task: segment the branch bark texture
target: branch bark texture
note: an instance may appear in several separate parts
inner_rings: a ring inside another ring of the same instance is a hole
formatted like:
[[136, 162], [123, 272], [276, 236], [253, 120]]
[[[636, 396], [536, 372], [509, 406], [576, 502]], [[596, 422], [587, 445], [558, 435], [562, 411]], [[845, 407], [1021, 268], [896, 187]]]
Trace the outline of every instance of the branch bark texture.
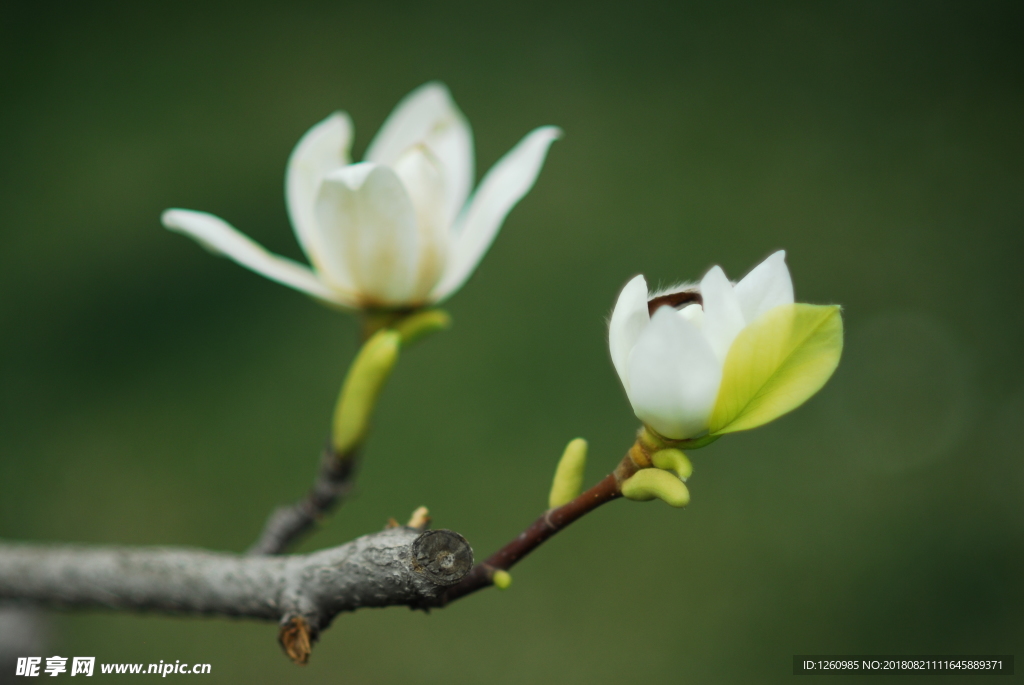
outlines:
[[367, 535], [341, 546], [305, 555], [258, 557], [183, 548], [134, 548], [28, 544], [0, 542], [0, 599], [26, 600], [65, 607], [103, 607], [124, 610], [231, 616], [304, 624], [311, 640], [339, 613], [366, 607], [421, 606], [466, 575], [473, 564], [472, 549], [461, 535], [447, 530], [427, 531], [401, 527]]

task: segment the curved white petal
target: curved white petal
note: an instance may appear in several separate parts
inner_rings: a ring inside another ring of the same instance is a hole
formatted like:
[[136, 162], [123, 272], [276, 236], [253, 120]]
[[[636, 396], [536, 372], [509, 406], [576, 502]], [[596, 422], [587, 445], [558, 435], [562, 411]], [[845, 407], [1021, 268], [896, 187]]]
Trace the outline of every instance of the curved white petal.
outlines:
[[[315, 213], [315, 203], [320, 184], [325, 176], [332, 171], [350, 163], [350, 150], [353, 134], [351, 118], [345, 112], [337, 112], [310, 129], [298, 142], [288, 160], [286, 175], [286, 202], [291, 221], [301, 247], [313, 265], [320, 269], [324, 269], [323, 248]], [[350, 286], [350, 281], [343, 273], [334, 273], [331, 280]]]
[[475, 178], [475, 166], [472, 133], [468, 122], [459, 110], [453, 104], [454, 114], [444, 125], [440, 126], [426, 139], [425, 144], [438, 160], [445, 180], [446, 209], [445, 220], [449, 227], [454, 223], [468, 198]]
[[648, 288], [643, 275], [638, 275], [627, 283], [621, 292], [613, 310], [609, 324], [609, 345], [613, 364], [627, 393], [629, 389], [627, 366], [629, 354], [641, 334], [651, 321], [648, 312]]
[[453, 110], [457, 112], [448, 90], [444, 85], [438, 82], [429, 82], [412, 91], [402, 99], [387, 118], [367, 149], [365, 160], [388, 166], [393, 165], [408, 148], [421, 143], [438, 125], [453, 117]]
[[733, 287], [719, 266], [715, 266], [703, 278], [700, 285], [700, 290], [703, 300], [703, 309], [704, 313], [702, 330], [716, 356], [720, 361], [724, 361], [729, 348], [736, 336], [745, 326], [745, 321], [738, 298]]
[[628, 358], [629, 398], [636, 416], [664, 437], [679, 439], [696, 436], [706, 431], [721, 380], [721, 365], [700, 331], [670, 308], [662, 307], [657, 311], [633, 348]]
[[420, 246], [414, 300], [424, 300], [441, 276], [447, 259], [450, 239], [445, 206], [444, 181], [437, 161], [425, 146], [415, 146], [405, 153], [394, 165], [393, 169], [408, 193], [415, 212]]
[[346, 306], [355, 306], [355, 301], [351, 294], [328, 286], [310, 269], [289, 259], [272, 254], [221, 219], [208, 213], [179, 209], [169, 209], [162, 214], [161, 221], [168, 229], [188, 235], [210, 250], [228, 257], [240, 264], [266, 277], [326, 301]]
[[456, 224], [456, 235], [449, 263], [442, 278], [430, 296], [436, 301], [443, 300], [459, 288], [468, 278], [495, 238], [507, 214], [532, 187], [540, 171], [551, 143], [561, 136], [561, 129], [547, 125], [531, 132], [489, 170]]
[[430, 82], [414, 90], [397, 105], [370, 144], [365, 160], [392, 167], [412, 146], [425, 145], [439, 161], [445, 184], [445, 196], [446, 220], [452, 223], [466, 201], [474, 178], [474, 164], [472, 132], [465, 117], [455, 104], [447, 88], [439, 82]]
[[748, 273], [734, 288], [747, 324], [751, 323], [762, 314], [778, 305], [794, 303], [794, 293], [791, 277], [785, 261], [785, 250], [779, 250], [771, 255]]
[[358, 292], [366, 300], [363, 305], [398, 305], [411, 303], [414, 294], [417, 272], [419, 241], [417, 233], [415, 211], [406, 189], [395, 173], [387, 167], [365, 162], [348, 166], [330, 173], [322, 182], [316, 203], [317, 215], [326, 254], [332, 259], [344, 260]]

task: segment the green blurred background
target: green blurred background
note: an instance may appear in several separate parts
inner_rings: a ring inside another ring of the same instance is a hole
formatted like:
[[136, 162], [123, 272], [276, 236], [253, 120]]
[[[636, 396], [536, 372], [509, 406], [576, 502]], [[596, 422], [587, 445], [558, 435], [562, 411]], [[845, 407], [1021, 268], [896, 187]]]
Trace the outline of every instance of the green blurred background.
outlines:
[[1024, 462], [1024, 328], [1021, 317], [1024, 198], [1021, 3], [481, 3], [234, 4], [4, 4], [0, 21], [0, 538], [244, 550], [274, 505], [297, 498], [311, 482], [341, 376], [354, 350], [354, 322], [160, 228], [159, 213], [171, 205], [215, 212], [274, 251], [300, 259], [282, 201], [285, 160], [301, 134], [332, 111], [345, 108], [355, 119], [357, 157], [397, 100], [428, 79], [445, 80], [474, 127], [480, 173], [538, 124], [564, 127], [534, 190], [516, 209], [470, 283], [449, 302], [456, 327], [407, 352], [383, 396], [357, 493], [303, 548], [340, 544], [427, 504], [439, 526], [461, 531], [482, 558], [516, 534], [543, 508], [556, 459], [571, 437], [591, 441], [590, 481], [617, 464], [637, 425], [608, 358], [604, 323], [621, 285], [639, 271], [654, 283], [697, 278], [716, 262], [737, 278], [777, 247], [787, 249], [799, 301], [844, 304], [848, 346], [838, 373], [821, 394], [791, 416], [695, 453], [689, 509], [618, 501], [581, 521], [514, 569], [511, 591], [486, 591], [429, 615], [394, 609], [340, 616], [302, 670], [283, 657], [269, 623], [92, 613], [53, 615], [49, 655], [95, 655], [102, 662], [209, 661], [215, 682], [440, 683], [788, 682], [795, 653], [1024, 653]]

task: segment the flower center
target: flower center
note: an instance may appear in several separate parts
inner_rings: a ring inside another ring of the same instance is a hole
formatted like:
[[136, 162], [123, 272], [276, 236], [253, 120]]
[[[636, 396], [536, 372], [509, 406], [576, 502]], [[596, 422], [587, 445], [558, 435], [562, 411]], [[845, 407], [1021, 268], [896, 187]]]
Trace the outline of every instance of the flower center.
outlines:
[[653, 298], [648, 301], [648, 312], [651, 317], [661, 306], [669, 306], [677, 309], [682, 305], [692, 304], [694, 303], [702, 305], [703, 301], [701, 293], [696, 290], [686, 290], [678, 292], [666, 294]]

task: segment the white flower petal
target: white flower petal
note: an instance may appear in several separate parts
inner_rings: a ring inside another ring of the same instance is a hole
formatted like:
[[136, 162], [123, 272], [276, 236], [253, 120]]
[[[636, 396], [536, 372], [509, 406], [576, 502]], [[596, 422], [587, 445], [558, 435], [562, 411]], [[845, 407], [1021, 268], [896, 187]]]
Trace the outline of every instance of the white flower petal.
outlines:
[[657, 311], [633, 348], [628, 358], [629, 398], [637, 417], [663, 436], [673, 439], [681, 439], [696, 436], [706, 431], [721, 379], [721, 365], [701, 332], [670, 308], [662, 307]]
[[785, 250], [779, 250], [767, 258], [747, 274], [735, 287], [735, 292], [738, 298], [746, 323], [750, 324], [762, 314], [779, 305], [794, 303], [794, 293], [791, 277], [785, 261]]
[[333, 260], [345, 260], [348, 270], [365, 305], [390, 306], [413, 304], [418, 262], [419, 240], [417, 233], [415, 211], [405, 187], [393, 171], [386, 167], [364, 162], [334, 171], [324, 179], [317, 198], [316, 209], [326, 256]]
[[701, 281], [700, 290], [703, 300], [704, 313], [702, 331], [720, 361], [724, 361], [726, 355], [732, 342], [745, 325], [745, 321], [738, 298], [731, 284], [720, 267], [715, 265]]
[[446, 211], [445, 221], [449, 227], [455, 222], [459, 213], [465, 205], [475, 179], [475, 166], [472, 133], [467, 119], [455, 108], [455, 116], [448, 120], [445, 125], [439, 127], [426, 139], [425, 144], [439, 161], [445, 182]]
[[417, 228], [420, 241], [419, 260], [414, 298], [424, 300], [441, 276], [448, 256], [450, 238], [445, 206], [444, 183], [437, 161], [425, 146], [415, 146], [408, 151], [394, 164], [393, 169], [408, 193], [415, 211]]
[[162, 215], [162, 222], [168, 229], [188, 235], [210, 250], [228, 257], [240, 264], [266, 277], [326, 301], [346, 306], [356, 306], [352, 294], [332, 288], [322, 282], [312, 270], [289, 259], [272, 254], [218, 217], [207, 213], [181, 209], [168, 209]]
[[464, 205], [474, 178], [474, 164], [472, 132], [465, 117], [455, 104], [447, 88], [439, 82], [430, 82], [418, 88], [408, 95], [397, 105], [369, 146], [365, 160], [392, 167], [412, 146], [425, 145], [439, 161], [445, 184], [446, 221], [450, 224]]
[[643, 275], [638, 275], [628, 282], [621, 292], [613, 310], [609, 324], [609, 347], [614, 366], [627, 393], [629, 389], [627, 362], [629, 355], [637, 340], [650, 321], [648, 310], [648, 288]]
[[679, 316], [693, 325], [700, 330], [703, 330], [704, 320], [704, 313], [701, 305], [695, 303], [683, 307], [678, 312]]
[[[336, 112], [309, 130], [296, 145], [288, 161], [286, 175], [286, 198], [289, 215], [299, 243], [312, 264], [319, 269], [324, 270], [323, 247], [315, 213], [315, 203], [320, 184], [327, 174], [350, 163], [350, 150], [353, 133], [352, 121], [345, 112]], [[351, 287], [350, 280], [345, 273], [333, 273], [331, 279]]]
[[507, 214], [532, 187], [541, 169], [549, 147], [562, 133], [557, 127], [549, 126], [539, 128], [530, 133], [498, 162], [485, 176], [456, 225], [456, 235], [451, 257], [443, 277], [432, 293], [432, 298], [437, 302], [449, 296], [466, 281], [495, 238]]

